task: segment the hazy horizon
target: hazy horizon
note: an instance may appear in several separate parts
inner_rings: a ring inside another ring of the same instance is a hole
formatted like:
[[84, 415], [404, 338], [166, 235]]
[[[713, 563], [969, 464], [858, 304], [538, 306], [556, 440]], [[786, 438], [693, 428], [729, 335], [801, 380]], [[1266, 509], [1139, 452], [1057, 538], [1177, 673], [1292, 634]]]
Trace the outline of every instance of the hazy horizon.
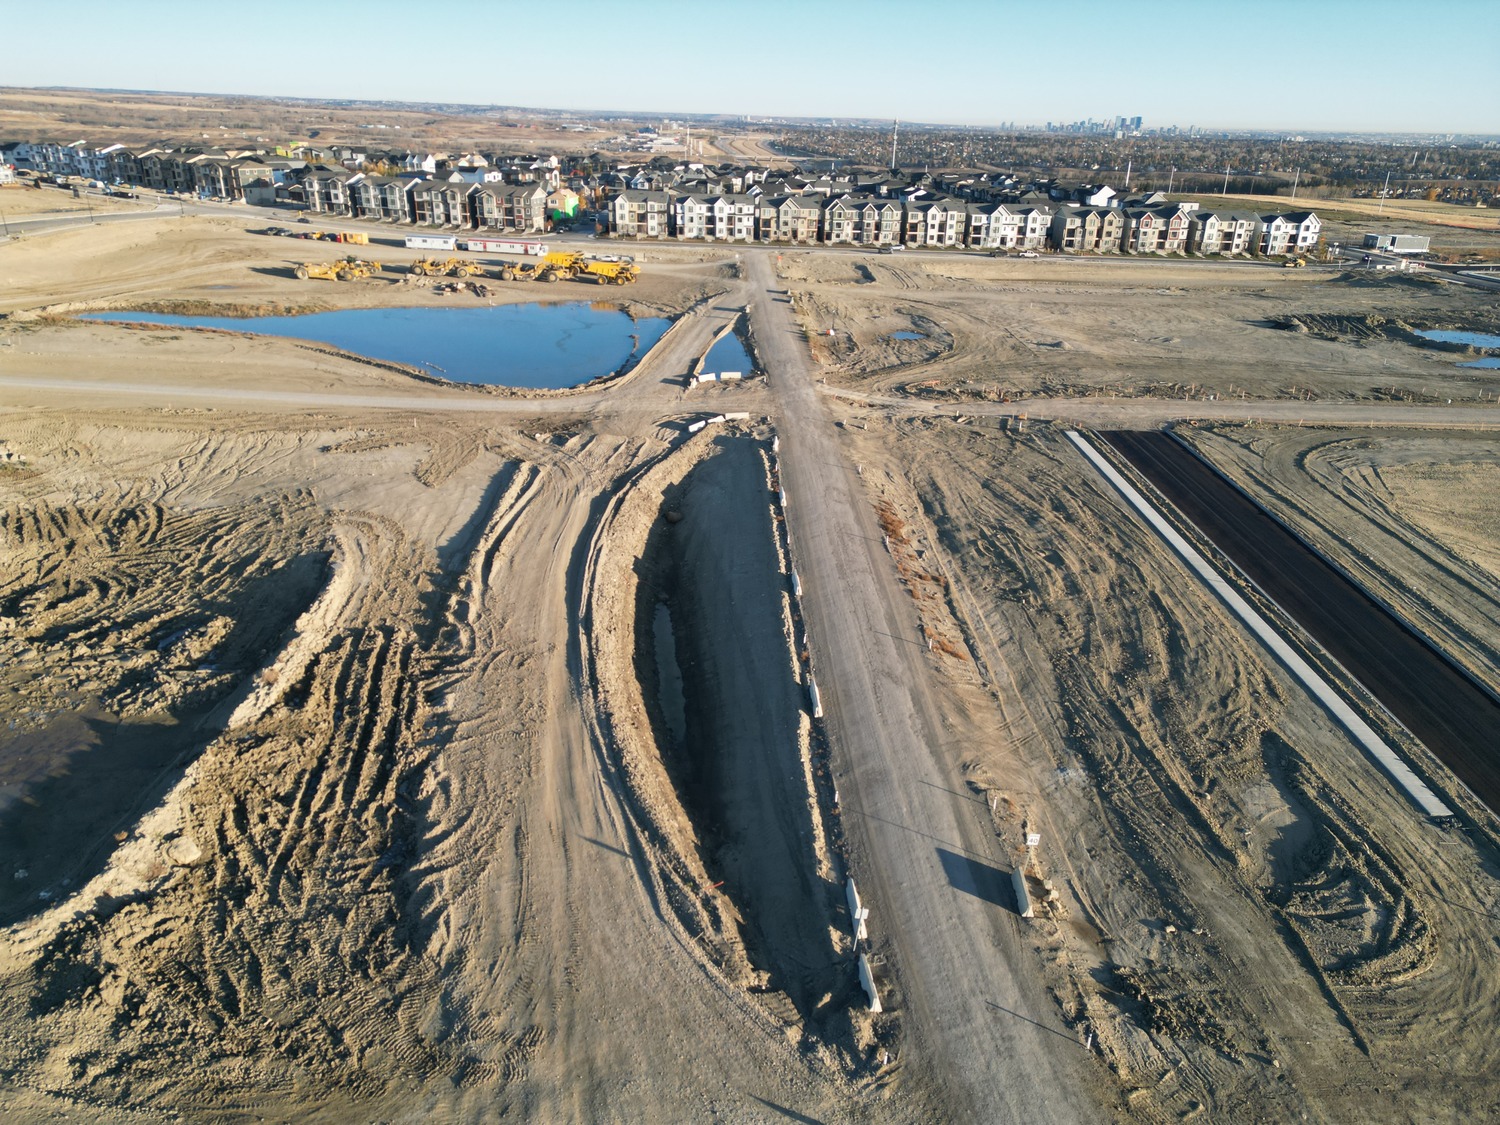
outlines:
[[[1493, 135], [1500, 131], [1500, 69], [1479, 59], [1467, 66], [1451, 57], [1454, 46], [1500, 39], [1500, 5], [1489, 0], [1433, 0], [1413, 26], [1410, 5], [1391, 0], [1260, 0], [1208, 9], [1184, 0], [1167, 0], [1133, 13], [1099, 0], [1078, 0], [1051, 14], [1032, 4], [956, 0], [928, 12], [885, 0], [864, 3], [856, 29], [835, 9], [805, 9], [790, 0], [766, 0], [746, 8], [742, 27], [732, 6], [711, 11], [666, 0], [576, 0], [567, 21], [546, 21], [552, 9], [526, 4], [482, 5], [434, 0], [423, 8], [375, 0], [356, 9], [312, 9], [273, 0], [236, 18], [230, 54], [219, 30], [182, 22], [183, 7], [149, 0], [127, 6], [84, 0], [64, 8], [23, 7], [10, 17], [11, 42], [34, 48], [53, 39], [67, 45], [61, 52], [13, 51], [7, 61], [8, 85], [275, 98], [495, 105], [661, 117], [685, 114], [907, 121], [978, 128], [1143, 117], [1143, 127], [1298, 133], [1394, 133]], [[1091, 50], [1069, 47], [1062, 29], [1080, 29]], [[476, 12], [491, 17], [496, 31], [475, 31]], [[1425, 66], [1441, 67], [1441, 89], [1434, 89]]]

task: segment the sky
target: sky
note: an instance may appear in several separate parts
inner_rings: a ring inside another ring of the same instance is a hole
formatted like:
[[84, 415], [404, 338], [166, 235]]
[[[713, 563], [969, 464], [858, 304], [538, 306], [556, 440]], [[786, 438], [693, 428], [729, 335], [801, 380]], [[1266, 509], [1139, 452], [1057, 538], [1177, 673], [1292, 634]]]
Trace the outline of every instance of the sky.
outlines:
[[155, 0], [72, 0], [9, 4], [0, 63], [0, 84], [505, 105], [587, 110], [893, 119], [967, 125], [1022, 124], [1142, 116], [1146, 127], [1500, 134], [1500, 0], [1153, 0], [1136, 6], [1119, 0], [988, 0], [720, 0], [529, 0], [364, 0], [360, 3], [291, 3], [281, 0], [218, 7]]

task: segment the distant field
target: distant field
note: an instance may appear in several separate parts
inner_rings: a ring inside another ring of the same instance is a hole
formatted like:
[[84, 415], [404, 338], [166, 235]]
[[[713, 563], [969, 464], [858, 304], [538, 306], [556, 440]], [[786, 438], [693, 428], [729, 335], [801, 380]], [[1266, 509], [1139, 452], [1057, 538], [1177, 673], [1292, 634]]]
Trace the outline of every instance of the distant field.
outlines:
[[1225, 202], [1257, 209], [1271, 207], [1284, 210], [1299, 206], [1314, 210], [1322, 217], [1339, 219], [1346, 215], [1352, 218], [1380, 217], [1393, 220], [1405, 220], [1458, 228], [1486, 231], [1500, 231], [1500, 211], [1421, 200], [1386, 200], [1382, 208], [1380, 200], [1331, 198], [1327, 199], [1306, 198], [1294, 201], [1287, 198], [1252, 195], [1219, 194], [1184, 197], [1197, 200], [1205, 206], [1223, 206]]

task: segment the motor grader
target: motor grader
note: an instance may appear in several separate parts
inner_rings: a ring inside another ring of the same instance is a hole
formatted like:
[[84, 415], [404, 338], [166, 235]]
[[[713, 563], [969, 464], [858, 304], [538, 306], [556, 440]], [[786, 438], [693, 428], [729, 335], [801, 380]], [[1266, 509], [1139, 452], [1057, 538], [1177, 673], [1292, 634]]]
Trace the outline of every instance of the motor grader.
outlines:
[[310, 262], [297, 265], [294, 270], [295, 277], [302, 280], [317, 279], [347, 281], [372, 277], [382, 269], [381, 263], [363, 260], [351, 256], [341, 260], [326, 263]]
[[463, 259], [451, 258], [444, 260], [422, 258], [409, 266], [410, 273], [419, 276], [451, 276], [465, 278], [483, 273], [483, 267], [478, 263]]

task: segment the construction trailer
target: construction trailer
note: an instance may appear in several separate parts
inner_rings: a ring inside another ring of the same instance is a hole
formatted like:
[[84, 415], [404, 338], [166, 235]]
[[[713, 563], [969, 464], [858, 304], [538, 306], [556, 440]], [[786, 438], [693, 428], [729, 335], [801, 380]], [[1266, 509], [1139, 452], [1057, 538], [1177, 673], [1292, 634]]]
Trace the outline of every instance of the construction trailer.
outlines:
[[462, 241], [462, 248], [471, 252], [484, 252], [518, 254], [533, 257], [543, 257], [550, 251], [547, 243], [531, 240], [504, 239], [473, 237]]

